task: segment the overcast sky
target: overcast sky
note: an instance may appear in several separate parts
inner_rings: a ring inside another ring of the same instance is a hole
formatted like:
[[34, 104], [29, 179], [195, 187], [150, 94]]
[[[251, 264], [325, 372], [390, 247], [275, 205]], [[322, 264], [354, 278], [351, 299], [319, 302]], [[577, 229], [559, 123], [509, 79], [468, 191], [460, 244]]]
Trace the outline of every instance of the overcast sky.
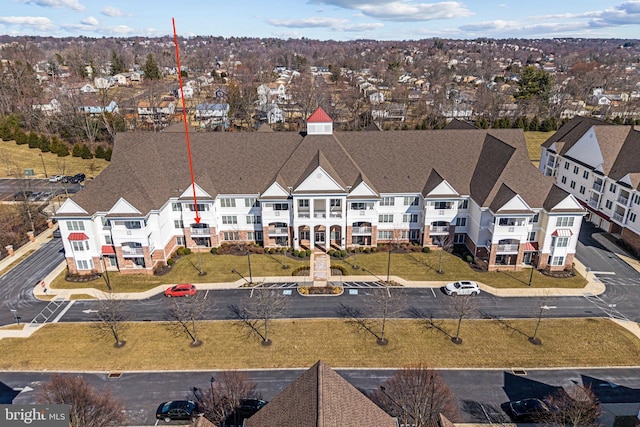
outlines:
[[158, 0], [0, 0], [0, 34], [19, 35], [76, 36], [82, 35], [90, 37], [143, 35], [156, 36], [172, 34], [171, 17], [175, 18], [178, 34], [183, 36], [206, 35], [229, 37], [262, 37], [349, 40], [362, 38], [381, 40], [405, 40], [438, 37], [464, 39], [483, 37], [494, 38], [542, 38], [565, 37], [608, 38], [640, 38], [640, 0], [623, 1], [599, 0], [476, 0], [431, 2], [424, 0], [186, 0], [179, 1]]

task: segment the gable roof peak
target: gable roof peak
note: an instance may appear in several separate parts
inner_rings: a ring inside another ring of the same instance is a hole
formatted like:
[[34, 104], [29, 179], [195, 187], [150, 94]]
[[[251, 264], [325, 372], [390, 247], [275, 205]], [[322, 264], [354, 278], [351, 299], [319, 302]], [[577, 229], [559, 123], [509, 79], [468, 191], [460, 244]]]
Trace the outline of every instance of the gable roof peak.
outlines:
[[307, 123], [332, 123], [333, 121], [331, 117], [320, 107], [319, 107], [307, 118]]

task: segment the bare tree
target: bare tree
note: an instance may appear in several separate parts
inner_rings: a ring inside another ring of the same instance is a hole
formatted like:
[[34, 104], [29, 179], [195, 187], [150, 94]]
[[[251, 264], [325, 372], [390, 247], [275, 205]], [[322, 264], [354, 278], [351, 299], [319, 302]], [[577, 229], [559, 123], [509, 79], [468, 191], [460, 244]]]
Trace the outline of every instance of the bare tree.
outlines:
[[602, 412], [600, 404], [593, 390], [588, 386], [583, 386], [575, 385], [565, 389], [561, 389], [547, 397], [546, 400], [552, 409], [540, 419], [545, 425], [583, 427], [597, 427], [602, 425], [597, 421]]
[[451, 341], [456, 344], [461, 344], [463, 340], [459, 337], [460, 335], [461, 323], [464, 318], [469, 316], [476, 311], [477, 305], [473, 295], [459, 295], [451, 298], [449, 307], [451, 311], [455, 316], [457, 320], [456, 332], [451, 339]]
[[237, 409], [242, 405], [242, 400], [256, 398], [258, 397], [255, 383], [247, 379], [246, 375], [235, 370], [233, 371], [225, 371], [217, 378], [212, 377], [208, 387], [198, 388], [194, 387], [194, 396], [196, 401], [203, 412], [204, 417], [216, 425], [220, 425], [226, 420], [233, 417], [234, 425], [238, 425], [239, 421], [237, 415]]
[[[361, 331], [369, 333], [375, 337], [377, 344], [382, 345], [388, 344], [388, 340], [386, 337], [386, 324], [389, 319], [395, 317], [406, 308], [404, 294], [395, 289], [392, 294], [388, 288], [373, 289], [367, 301], [367, 313], [357, 308], [341, 304], [338, 309], [338, 314]], [[370, 312], [374, 317], [366, 317]]]
[[440, 413], [454, 422], [458, 417], [458, 407], [456, 398], [444, 381], [439, 373], [423, 364], [401, 368], [390, 378], [372, 392], [370, 398], [388, 413], [401, 421], [401, 425], [417, 427], [438, 427]]
[[441, 250], [439, 254], [439, 262], [438, 273], [443, 274], [442, 266], [444, 253], [450, 253], [453, 249], [454, 245], [453, 238], [450, 234], [445, 236], [440, 239], [438, 243]]
[[48, 383], [44, 383], [37, 399], [39, 403], [50, 404], [65, 404], [70, 405], [70, 427], [100, 427], [119, 426], [127, 424], [127, 418], [122, 404], [112, 397], [108, 389], [96, 389], [90, 386], [82, 377], [66, 375], [53, 374]]
[[261, 341], [262, 345], [269, 346], [272, 342], [270, 335], [272, 321], [280, 315], [287, 307], [288, 301], [284, 295], [277, 293], [277, 291], [269, 288], [258, 287], [253, 289], [250, 297], [244, 298], [241, 306], [233, 305], [229, 307], [231, 313], [237, 320], [237, 324], [247, 330], [247, 336], [257, 336]]
[[124, 300], [116, 299], [113, 293], [108, 293], [106, 297], [99, 300], [98, 309], [96, 315], [99, 321], [93, 325], [100, 335], [111, 337], [115, 340], [114, 347], [118, 348], [122, 347], [127, 343], [122, 338], [122, 333], [128, 326], [126, 322], [129, 316], [126, 310], [126, 305]]
[[197, 325], [204, 317], [204, 313], [206, 309], [206, 300], [202, 297], [195, 295], [194, 297], [186, 298], [179, 302], [176, 298], [171, 299], [173, 304], [169, 310], [168, 315], [177, 334], [185, 333], [191, 340], [190, 345], [193, 347], [201, 346], [202, 342], [199, 338]]

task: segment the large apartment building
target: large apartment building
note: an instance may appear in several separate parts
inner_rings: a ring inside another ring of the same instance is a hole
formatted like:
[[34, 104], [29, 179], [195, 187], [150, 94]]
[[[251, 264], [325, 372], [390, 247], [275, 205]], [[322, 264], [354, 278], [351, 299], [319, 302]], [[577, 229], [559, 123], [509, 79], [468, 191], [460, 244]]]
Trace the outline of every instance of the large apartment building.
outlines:
[[575, 198], [537, 170], [528, 157], [522, 130], [481, 130], [456, 120], [444, 130], [334, 132], [332, 119], [320, 108], [308, 118], [306, 133], [260, 131], [254, 132], [190, 133], [190, 163], [184, 132], [126, 133], [117, 135], [111, 165], [56, 211], [70, 273], [87, 274], [109, 268], [132, 273], [150, 273], [180, 246], [202, 251], [226, 243], [257, 243], [266, 247], [335, 248], [373, 247], [381, 243], [412, 242], [419, 245], [437, 247], [445, 238], [467, 246], [475, 255], [488, 261], [490, 270], [505, 268], [518, 269], [529, 263], [540, 268], [563, 269], [571, 267], [584, 209]]
[[565, 124], [551, 137], [543, 143], [539, 168], [545, 175], [555, 177], [557, 185], [574, 196], [588, 211], [587, 219], [607, 232], [620, 235], [623, 240], [640, 252], [640, 132], [633, 126], [613, 125], [600, 120], [582, 117], [575, 117]]

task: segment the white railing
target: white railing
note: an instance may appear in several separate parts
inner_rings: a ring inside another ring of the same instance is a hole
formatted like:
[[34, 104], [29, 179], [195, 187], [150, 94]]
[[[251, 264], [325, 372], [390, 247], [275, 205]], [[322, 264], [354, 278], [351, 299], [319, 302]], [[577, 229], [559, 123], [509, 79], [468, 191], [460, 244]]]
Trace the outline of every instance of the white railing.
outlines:
[[139, 255], [144, 255], [143, 248], [132, 248], [126, 249], [123, 247], [122, 251], [124, 256]]
[[430, 229], [430, 234], [439, 233], [449, 233], [450, 227], [448, 226], [431, 226]]
[[314, 218], [326, 218], [326, 212], [314, 212]]
[[614, 220], [620, 222], [618, 223], [623, 223], [624, 221], [624, 217], [623, 215], [616, 212], [614, 212], [612, 217]]
[[288, 228], [284, 227], [277, 227], [275, 228], [269, 229], [269, 235], [287, 235], [288, 233]]
[[298, 218], [310, 218], [310, 213], [308, 212], [299, 212], [298, 214]]
[[588, 201], [588, 205], [593, 208], [597, 209], [598, 208], [599, 200], [591, 199]]
[[330, 213], [330, 218], [342, 218], [342, 213], [340, 212], [336, 213]]
[[603, 187], [603, 185], [594, 182], [591, 188], [597, 192], [602, 193]]
[[372, 229], [371, 227], [353, 227], [352, 230], [352, 234], [370, 234]]
[[620, 196], [617, 197], [617, 202], [625, 206], [627, 206], [629, 199], [628, 197]]
[[519, 249], [519, 245], [515, 244], [498, 244], [496, 249], [498, 253], [510, 252], [517, 253]]
[[207, 228], [191, 228], [191, 235], [207, 236], [210, 235], [210, 230]]

